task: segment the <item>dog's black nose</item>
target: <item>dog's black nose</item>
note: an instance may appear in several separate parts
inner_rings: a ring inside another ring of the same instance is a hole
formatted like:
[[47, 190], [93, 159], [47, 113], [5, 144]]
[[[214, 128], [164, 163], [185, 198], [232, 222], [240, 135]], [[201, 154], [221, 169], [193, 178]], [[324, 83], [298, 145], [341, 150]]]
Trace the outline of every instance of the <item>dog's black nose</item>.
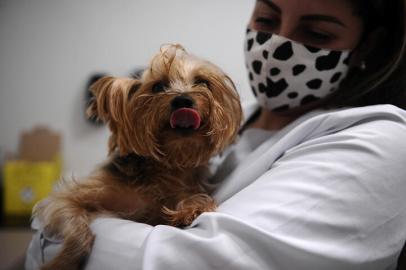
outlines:
[[174, 98], [171, 103], [172, 109], [177, 110], [175, 109], [184, 108], [192, 108], [194, 104], [194, 100], [190, 97], [186, 95], [179, 95]]

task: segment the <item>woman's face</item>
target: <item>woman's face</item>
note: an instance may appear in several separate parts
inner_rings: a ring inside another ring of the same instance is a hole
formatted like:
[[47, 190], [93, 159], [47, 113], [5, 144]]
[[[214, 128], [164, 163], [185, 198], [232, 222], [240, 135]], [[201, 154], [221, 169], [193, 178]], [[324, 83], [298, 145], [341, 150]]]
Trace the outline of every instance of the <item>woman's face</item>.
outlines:
[[255, 8], [249, 24], [251, 28], [257, 31], [272, 33], [285, 37], [303, 44], [326, 49], [339, 50], [354, 49], [359, 43], [363, 30], [363, 24], [362, 19], [356, 14], [354, 5], [348, 0], [257, 0]]

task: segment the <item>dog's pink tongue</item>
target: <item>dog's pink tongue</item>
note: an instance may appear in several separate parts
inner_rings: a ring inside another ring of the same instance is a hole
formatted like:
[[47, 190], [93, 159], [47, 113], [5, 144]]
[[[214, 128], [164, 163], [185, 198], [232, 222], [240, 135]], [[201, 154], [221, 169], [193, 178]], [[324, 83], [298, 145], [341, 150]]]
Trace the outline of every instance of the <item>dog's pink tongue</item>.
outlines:
[[182, 108], [175, 111], [171, 114], [170, 120], [170, 124], [172, 128], [192, 128], [195, 130], [199, 128], [200, 127], [201, 119], [199, 114], [196, 110], [189, 108]]

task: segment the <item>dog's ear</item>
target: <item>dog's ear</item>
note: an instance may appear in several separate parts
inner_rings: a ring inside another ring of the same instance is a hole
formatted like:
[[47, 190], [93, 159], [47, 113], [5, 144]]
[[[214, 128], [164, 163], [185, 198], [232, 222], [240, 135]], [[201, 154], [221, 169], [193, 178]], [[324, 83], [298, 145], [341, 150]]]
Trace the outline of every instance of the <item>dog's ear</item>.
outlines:
[[221, 72], [213, 72], [202, 75], [208, 81], [209, 87], [213, 96], [217, 102], [213, 103], [213, 109], [215, 112], [213, 115], [221, 116], [221, 120], [217, 119], [212, 121], [215, 128], [214, 129], [219, 131], [216, 135], [212, 136], [213, 142], [217, 142], [217, 147], [220, 151], [229, 144], [233, 142], [238, 133], [243, 118], [243, 114], [239, 95], [233, 80], [227, 75]]
[[91, 86], [90, 90], [94, 96], [88, 105], [87, 112], [88, 117], [96, 117], [105, 122], [119, 122], [124, 120], [126, 116], [126, 105], [128, 101], [141, 85], [141, 81], [128, 78], [119, 78], [107, 76], [98, 80]]

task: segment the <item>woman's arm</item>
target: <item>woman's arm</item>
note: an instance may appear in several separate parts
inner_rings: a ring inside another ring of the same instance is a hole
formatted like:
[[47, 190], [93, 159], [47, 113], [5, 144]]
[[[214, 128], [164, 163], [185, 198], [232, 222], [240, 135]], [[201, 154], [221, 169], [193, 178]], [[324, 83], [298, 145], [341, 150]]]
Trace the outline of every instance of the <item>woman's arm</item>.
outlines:
[[[315, 136], [285, 152], [266, 173], [222, 203], [216, 213], [205, 213], [196, 219], [190, 228], [183, 229], [167, 226], [150, 226], [122, 220], [105, 218], [96, 220], [91, 226], [97, 237], [86, 269], [178, 269], [275, 269], [395, 269], [397, 258], [406, 239], [406, 206], [403, 201], [406, 190], [406, 128], [404, 123], [389, 119], [371, 122], [361, 121], [341, 131], [319, 137]], [[29, 255], [36, 254], [39, 244], [34, 240], [30, 249]], [[258, 156], [257, 162], [266, 157]]]

